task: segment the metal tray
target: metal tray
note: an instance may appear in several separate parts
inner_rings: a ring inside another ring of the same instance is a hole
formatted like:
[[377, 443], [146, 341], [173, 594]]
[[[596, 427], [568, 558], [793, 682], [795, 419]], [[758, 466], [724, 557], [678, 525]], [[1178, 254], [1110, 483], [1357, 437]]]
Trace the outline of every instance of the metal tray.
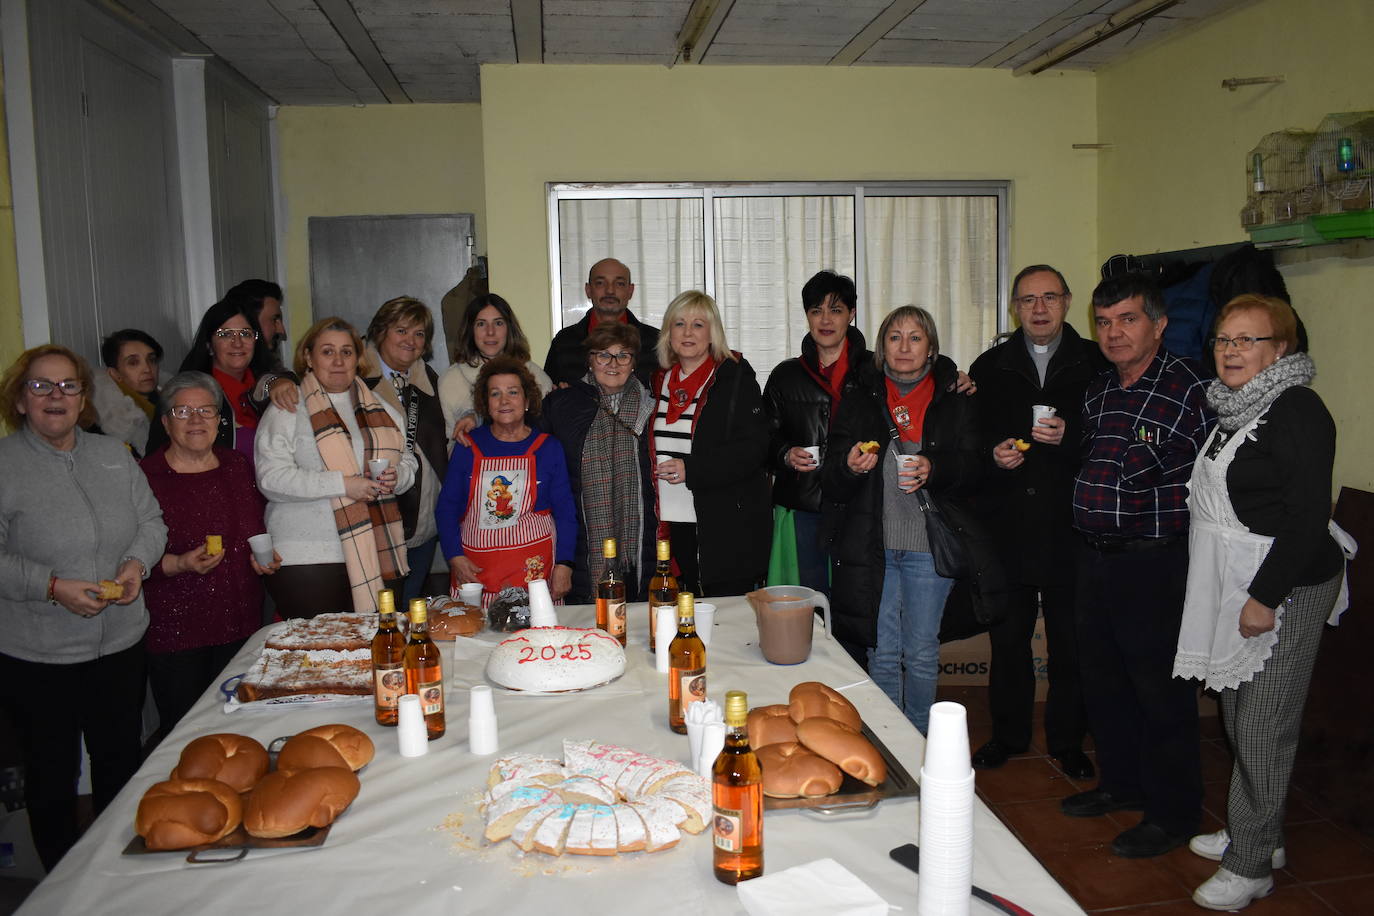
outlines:
[[[278, 838], [261, 838], [248, 835], [241, 826], [214, 843], [178, 850], [149, 850], [146, 846], [143, 837], [135, 835], [123, 851], [122, 855], [156, 855], [187, 852], [186, 862], [199, 865], [233, 863], [243, 859], [251, 849], [309, 848], [323, 846], [331, 829], [330, 825], [322, 828], [310, 828], [288, 837]], [[234, 855], [215, 854], [220, 850], [237, 851]]]
[[919, 796], [919, 786], [888, 748], [865, 724], [861, 732], [876, 748], [886, 763], [887, 773], [885, 780], [876, 787], [870, 786], [845, 773], [840, 788], [830, 795], [810, 798], [786, 798], [764, 797], [764, 810], [805, 809], [825, 815], [840, 814], [871, 809], [882, 799]]

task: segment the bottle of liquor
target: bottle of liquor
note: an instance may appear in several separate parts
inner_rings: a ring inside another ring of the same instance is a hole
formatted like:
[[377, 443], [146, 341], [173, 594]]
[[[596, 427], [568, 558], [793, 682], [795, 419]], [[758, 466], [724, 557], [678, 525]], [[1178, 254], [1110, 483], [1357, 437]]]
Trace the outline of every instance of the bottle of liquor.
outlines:
[[717, 880], [731, 885], [763, 874], [763, 812], [762, 769], [748, 742], [747, 725], [748, 708], [746, 694], [741, 691], [729, 691], [726, 695], [724, 716], [727, 729], [725, 744], [712, 767], [713, 829], [713, 870]]
[[418, 695], [425, 720], [428, 739], [432, 741], [445, 734], [444, 685], [440, 652], [428, 633], [427, 606], [425, 599], [418, 598], [411, 601], [409, 607], [410, 626], [403, 657], [406, 693]]
[[622, 646], [626, 646], [626, 586], [617, 553], [617, 543], [615, 538], [606, 538], [603, 543], [603, 555], [605, 559], [605, 569], [595, 588], [596, 626], [617, 639]]
[[405, 677], [403, 667], [405, 639], [397, 626], [395, 611], [394, 595], [391, 589], [381, 589], [378, 594], [379, 628], [371, 643], [375, 718], [379, 725], [395, 727], [398, 721], [398, 699], [405, 691]]
[[672, 573], [671, 548], [669, 539], [658, 539], [656, 545], [657, 563], [654, 574], [650, 581], [648, 590], [649, 636], [649, 648], [651, 653], [656, 651], [656, 624], [659, 609], [664, 607], [676, 609], [679, 590], [677, 579]]
[[695, 629], [694, 596], [689, 592], [681, 592], [678, 597], [678, 630], [669, 647], [668, 718], [670, 729], [679, 734], [687, 734], [686, 719], [687, 708], [693, 703], [706, 700], [706, 649]]

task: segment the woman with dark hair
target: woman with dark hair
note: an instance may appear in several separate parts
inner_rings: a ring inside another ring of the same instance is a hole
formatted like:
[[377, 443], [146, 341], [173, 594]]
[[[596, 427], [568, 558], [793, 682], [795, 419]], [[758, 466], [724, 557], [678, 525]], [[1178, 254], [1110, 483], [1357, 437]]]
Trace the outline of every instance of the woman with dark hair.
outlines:
[[124, 441], [138, 458], [148, 441], [152, 419], [155, 415], [163, 348], [152, 336], [139, 329], [123, 329], [102, 340], [101, 357], [106, 372], [96, 373], [90, 399], [97, 415], [97, 431]]
[[[178, 371], [199, 371], [212, 376], [224, 393], [215, 444], [236, 449], [252, 461], [254, 457], [254, 438], [260, 414], [252, 399], [256, 379], [272, 368], [273, 359], [250, 317], [244, 300], [227, 298], [210, 307], [201, 320], [189, 351]], [[150, 454], [167, 443], [167, 433], [161, 424], [153, 424], [146, 453]]]
[[583, 378], [549, 394], [539, 417], [539, 427], [552, 433], [564, 447], [579, 523], [569, 603], [582, 604], [593, 601], [593, 588], [604, 570], [603, 544], [606, 537], [616, 538], [630, 600], [643, 600], [654, 565], [656, 522], [652, 472], [645, 431], [654, 410], [654, 400], [635, 374], [640, 336], [635, 328], [618, 322], [598, 324], [584, 341], [588, 368]]
[[954, 362], [940, 354], [934, 319], [927, 310], [908, 305], [889, 313], [880, 326], [874, 360], [846, 385], [827, 443], [823, 469], [824, 529], [833, 559], [832, 602], [835, 635], [856, 658], [865, 659], [871, 677], [924, 735], [938, 678], [939, 632], [945, 601], [954, 582], [936, 573], [918, 490], [943, 499], [971, 495], [981, 476], [982, 458], [972, 400], [950, 390], [958, 375]]
[[[152, 694], [158, 710], [162, 735], [175, 725], [262, 622], [263, 588], [260, 577], [277, 571], [279, 560], [264, 568], [254, 558], [246, 539], [264, 532], [264, 501], [255, 484], [252, 467], [239, 451], [214, 444], [214, 433], [223, 396], [216, 382], [203, 372], [184, 372], [172, 378], [162, 391], [161, 422], [169, 432], [169, 444], [141, 461], [141, 467], [162, 509], [168, 535], [165, 551], [154, 566], [145, 590], [150, 619], [145, 641]], [[219, 549], [211, 550], [207, 537], [218, 536]]]
[[94, 812], [102, 812], [136, 770], [141, 760], [141, 716], [145, 679], [143, 635], [149, 621], [141, 585], [163, 552], [166, 534], [159, 505], [126, 447], [110, 437], [87, 434], [80, 426], [92, 418], [86, 394], [93, 380], [87, 363], [67, 348], [46, 344], [23, 352], [0, 381], [0, 419], [13, 432], [0, 441], [0, 618], [0, 707], [12, 721], [25, 767], [24, 792], [31, 832], [42, 863], [50, 870], [78, 838], [77, 785], [81, 769], [80, 741], [84, 737], [90, 758]]
[[[480, 421], [481, 410], [475, 412], [474, 386], [482, 366], [489, 360], [499, 355], [512, 358], [532, 375], [541, 394], [547, 394], [552, 388], [552, 382], [544, 370], [532, 361], [528, 342], [509, 303], [499, 295], [487, 294], [473, 299], [464, 310], [457, 337], [460, 343], [451, 356], [452, 364], [439, 379], [439, 395], [448, 431], [453, 439], [461, 441], [467, 430]], [[456, 426], [460, 420], [465, 422], [461, 430]]]
[[569, 592], [578, 525], [563, 449], [558, 440], [531, 427], [540, 414], [542, 395], [534, 377], [519, 359], [496, 355], [483, 365], [477, 377], [475, 406], [484, 424], [470, 431], [471, 446], [458, 445], [454, 449], [436, 511], [440, 541], [455, 584], [481, 582], [486, 606], [506, 586], [524, 587], [533, 579], [546, 579], [555, 600]]

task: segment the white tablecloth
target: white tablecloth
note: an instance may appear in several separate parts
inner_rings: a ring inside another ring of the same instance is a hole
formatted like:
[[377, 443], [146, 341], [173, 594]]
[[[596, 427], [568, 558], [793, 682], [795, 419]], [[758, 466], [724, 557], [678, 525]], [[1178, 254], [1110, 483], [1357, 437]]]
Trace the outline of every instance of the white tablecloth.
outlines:
[[[217, 687], [209, 690], [150, 757], [110, 807], [25, 903], [21, 913], [232, 913], [236, 914], [342, 912], [426, 914], [513, 913], [744, 913], [734, 889], [713, 879], [709, 834], [686, 835], [674, 849], [609, 858], [523, 854], [508, 842], [488, 846], [476, 807], [492, 757], [474, 757], [466, 748], [467, 685], [481, 681], [485, 652], [462, 640], [464, 661], [448, 665], [448, 732], [422, 758], [400, 758], [394, 730], [375, 725], [370, 702], [242, 709], [226, 715]], [[124, 857], [139, 798], [149, 786], [167, 777], [187, 741], [212, 732], [242, 732], [264, 742], [327, 722], [345, 722], [367, 731], [377, 744], [377, 757], [361, 772], [362, 791], [319, 849], [258, 852], [233, 865], [187, 865], [184, 852]], [[645, 646], [647, 611], [632, 604], [627, 672], [617, 683], [583, 693], [545, 698], [495, 691], [502, 752], [525, 751], [560, 756], [562, 738], [591, 738], [686, 762], [688, 738], [671, 733], [666, 723], [666, 676], [657, 673]], [[919, 774], [923, 740], [898, 710], [818, 625], [811, 659], [799, 666], [772, 666], [760, 654], [752, 611], [742, 597], [720, 600], [708, 656], [708, 695], [721, 703], [726, 689], [746, 689], [751, 705], [785, 702], [792, 684], [815, 679], [842, 690], [859, 708], [867, 724], [915, 777]], [[810, 811], [770, 811], [765, 818], [765, 869], [772, 872], [827, 856], [838, 860], [892, 905], [915, 914], [917, 877], [887, 856], [891, 848], [918, 840], [919, 801], [906, 798], [885, 801], [869, 812], [826, 817]], [[1040, 916], [1083, 912], [980, 801], [976, 804], [974, 882]], [[266, 637], [259, 631], [225, 672], [245, 671]], [[560, 608], [564, 624], [591, 626], [591, 608]], [[975, 899], [973, 913], [993, 912]]]

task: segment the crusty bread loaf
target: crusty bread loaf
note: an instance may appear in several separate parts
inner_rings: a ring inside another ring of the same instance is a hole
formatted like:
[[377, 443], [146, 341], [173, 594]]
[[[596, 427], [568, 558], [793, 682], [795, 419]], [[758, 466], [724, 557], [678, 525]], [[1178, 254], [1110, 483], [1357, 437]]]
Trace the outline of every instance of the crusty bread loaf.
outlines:
[[800, 724], [804, 719], [817, 716], [831, 719], [842, 723], [857, 731], [862, 728], [862, 719], [856, 708], [842, 695], [825, 684], [813, 681], [799, 683], [792, 688], [789, 695], [789, 710], [792, 720]]
[[485, 617], [480, 607], [474, 607], [449, 599], [430, 608], [428, 622], [431, 639], [441, 641], [471, 636], [481, 631], [485, 623]]
[[229, 733], [217, 733], [194, 739], [184, 747], [177, 765], [170, 774], [170, 779], [214, 779], [224, 783], [240, 793], [249, 791], [269, 769], [269, 756], [262, 744], [250, 737]]
[[796, 742], [782, 742], [768, 745], [755, 751], [763, 774], [763, 791], [765, 795], [782, 798], [826, 796], [838, 790], [844, 779], [835, 765]]
[[349, 805], [359, 792], [360, 784], [357, 776], [345, 767], [322, 767], [292, 771], [276, 770], [262, 779], [249, 796], [243, 816], [244, 829], [253, 837], [278, 838], [294, 835], [309, 827], [323, 827], [332, 823]]
[[342, 753], [331, 742], [320, 736], [301, 733], [293, 737], [285, 743], [278, 755], [276, 765], [277, 771], [286, 771], [301, 770], [324, 767], [336, 767], [352, 771], [352, 768]]
[[212, 843], [233, 831], [241, 822], [243, 809], [239, 793], [224, 783], [210, 779], [173, 779], [152, 785], [145, 793], [136, 812], [135, 829], [150, 850], [180, 849]]
[[375, 747], [371, 738], [365, 733], [355, 727], [344, 724], [327, 724], [302, 731], [299, 735], [319, 737], [329, 742], [341, 755], [351, 770], [356, 772], [372, 760], [375, 754]]
[[797, 724], [798, 741], [810, 750], [832, 762], [845, 772], [871, 786], [878, 786], [886, 777], [886, 763], [873, 744], [857, 730], [837, 721], [823, 717], [810, 717]]
[[791, 720], [787, 704], [775, 704], [755, 708], [749, 712], [747, 723], [749, 745], [755, 750], [771, 744], [796, 741], [795, 723]]

